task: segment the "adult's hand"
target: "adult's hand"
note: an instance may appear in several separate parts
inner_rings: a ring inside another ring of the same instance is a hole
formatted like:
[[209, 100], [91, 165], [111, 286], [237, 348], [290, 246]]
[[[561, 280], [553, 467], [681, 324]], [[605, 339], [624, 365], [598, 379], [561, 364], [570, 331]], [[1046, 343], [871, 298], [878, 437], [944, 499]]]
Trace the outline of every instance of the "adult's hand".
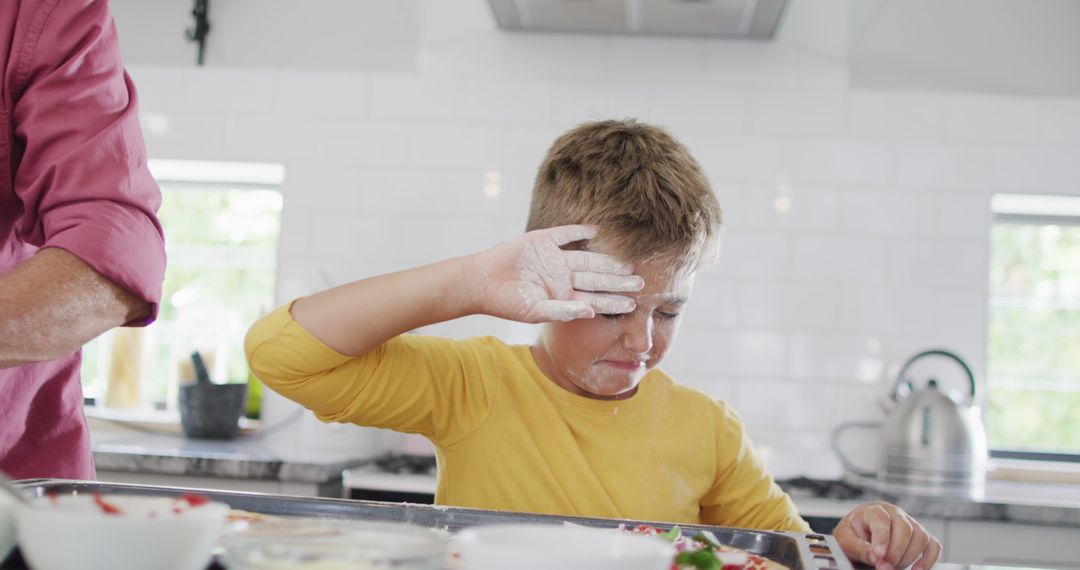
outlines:
[[878, 570], [898, 570], [912, 565], [912, 570], [928, 570], [939, 559], [942, 549], [941, 543], [913, 518], [897, 506], [882, 502], [871, 502], [860, 505], [844, 516], [833, 533], [842, 549], [850, 559], [874, 566]]

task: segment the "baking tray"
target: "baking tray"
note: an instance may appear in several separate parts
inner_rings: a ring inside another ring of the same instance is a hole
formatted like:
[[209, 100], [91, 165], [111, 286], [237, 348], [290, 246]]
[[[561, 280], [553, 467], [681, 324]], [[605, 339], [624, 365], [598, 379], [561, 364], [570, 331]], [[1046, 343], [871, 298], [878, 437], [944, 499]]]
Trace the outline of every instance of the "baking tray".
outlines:
[[[227, 504], [232, 508], [277, 516], [393, 521], [410, 523], [425, 527], [440, 528], [453, 532], [472, 526], [497, 523], [537, 523], [558, 524], [565, 522], [592, 527], [613, 528], [622, 523], [632, 527], [643, 523], [666, 529], [672, 524], [643, 521], [548, 515], [404, 503], [307, 497], [183, 487], [122, 484], [56, 479], [28, 479], [14, 482], [28, 495], [39, 497], [49, 494], [84, 494], [88, 493], [174, 496], [186, 493], [197, 493]], [[784, 564], [793, 570], [855, 570], [832, 536], [812, 533], [772, 532], [697, 525], [679, 524], [680, 529], [692, 533], [699, 530], [712, 532], [722, 544], [730, 545]], [[0, 566], [2, 570], [26, 568], [16, 555]], [[210, 568], [221, 568], [216, 563]]]

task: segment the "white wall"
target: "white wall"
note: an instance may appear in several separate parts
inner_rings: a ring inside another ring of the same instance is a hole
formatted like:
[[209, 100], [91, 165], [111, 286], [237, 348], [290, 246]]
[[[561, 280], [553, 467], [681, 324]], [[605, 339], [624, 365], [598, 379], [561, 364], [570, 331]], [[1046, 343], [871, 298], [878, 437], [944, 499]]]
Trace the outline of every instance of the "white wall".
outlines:
[[[228, 0], [208, 3], [209, 33], [205, 40], [205, 66], [217, 68], [268, 68], [295, 67], [308, 69], [362, 71], [415, 70], [418, 39], [421, 28], [420, 0]], [[147, 64], [194, 68], [197, 60], [197, 45], [186, 38], [186, 31], [194, 31], [193, 4], [192, 0], [110, 0], [109, 4], [121, 33], [121, 50], [125, 61], [133, 65]]]
[[[417, 72], [387, 74], [131, 67], [142, 97], [152, 157], [283, 162], [287, 166], [278, 298], [282, 301], [344, 281], [473, 251], [518, 234], [523, 226], [532, 178], [546, 148], [558, 133], [584, 120], [630, 116], [667, 126], [692, 149], [708, 172], [725, 212], [725, 247], [719, 264], [702, 275], [678, 344], [664, 368], [683, 381], [734, 403], [778, 475], [837, 476], [840, 467], [827, 451], [828, 432], [840, 420], [878, 418], [874, 402], [903, 359], [921, 348], [944, 345], [968, 357], [980, 377], [985, 367], [989, 196], [996, 191], [1080, 194], [1080, 100], [852, 91], [843, 65], [795, 48], [772, 43], [499, 33], [481, 30], [450, 37], [421, 49]], [[308, 422], [278, 438], [284, 444], [340, 449], [347, 456], [371, 440], [350, 428], [327, 430]], [[494, 332], [512, 340], [530, 340], [530, 328], [474, 319], [439, 329], [453, 335]], [[773, 207], [779, 184], [786, 180], [792, 186], [793, 209], [783, 216]], [[491, 200], [482, 192], [488, 170], [502, 173], [502, 194]]]

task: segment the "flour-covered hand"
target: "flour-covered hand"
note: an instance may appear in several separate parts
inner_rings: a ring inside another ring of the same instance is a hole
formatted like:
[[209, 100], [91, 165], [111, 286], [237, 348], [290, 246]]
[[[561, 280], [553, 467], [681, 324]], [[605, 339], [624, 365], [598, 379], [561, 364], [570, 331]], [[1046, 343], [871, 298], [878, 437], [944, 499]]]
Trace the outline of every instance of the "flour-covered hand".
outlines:
[[913, 518], [897, 506], [882, 502], [871, 502], [860, 505], [847, 514], [838, 525], [833, 533], [842, 549], [852, 560], [874, 566], [876, 570], [897, 570], [912, 566], [912, 570], [928, 570], [940, 557], [942, 549], [940, 541], [929, 533]]
[[573, 225], [533, 231], [472, 256], [469, 275], [466, 280], [478, 312], [521, 322], [533, 323], [591, 318], [598, 314], [630, 313], [636, 306], [633, 298], [618, 293], [640, 291], [644, 285], [643, 278], [633, 274], [632, 267], [609, 255], [581, 250], [565, 250], [561, 247], [572, 242], [591, 239], [595, 234], [593, 226]]

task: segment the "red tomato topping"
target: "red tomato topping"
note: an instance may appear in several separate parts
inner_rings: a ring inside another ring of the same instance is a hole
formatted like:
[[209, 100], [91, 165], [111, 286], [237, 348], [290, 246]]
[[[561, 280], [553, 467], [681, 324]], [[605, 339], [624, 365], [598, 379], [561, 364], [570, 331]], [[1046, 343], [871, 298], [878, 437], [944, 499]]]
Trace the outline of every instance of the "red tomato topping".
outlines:
[[122, 515], [123, 513], [121, 509], [105, 500], [101, 494], [95, 492], [93, 495], [93, 500], [94, 502], [102, 512], [108, 515]]
[[643, 534], [653, 536], [661, 533], [661, 531], [655, 527], [648, 525], [643, 524], [634, 528], [631, 532], [638, 534]]
[[206, 504], [210, 501], [207, 497], [200, 495], [188, 493], [181, 496], [180, 499], [187, 502], [189, 506], [194, 507], [198, 507], [202, 506]]

